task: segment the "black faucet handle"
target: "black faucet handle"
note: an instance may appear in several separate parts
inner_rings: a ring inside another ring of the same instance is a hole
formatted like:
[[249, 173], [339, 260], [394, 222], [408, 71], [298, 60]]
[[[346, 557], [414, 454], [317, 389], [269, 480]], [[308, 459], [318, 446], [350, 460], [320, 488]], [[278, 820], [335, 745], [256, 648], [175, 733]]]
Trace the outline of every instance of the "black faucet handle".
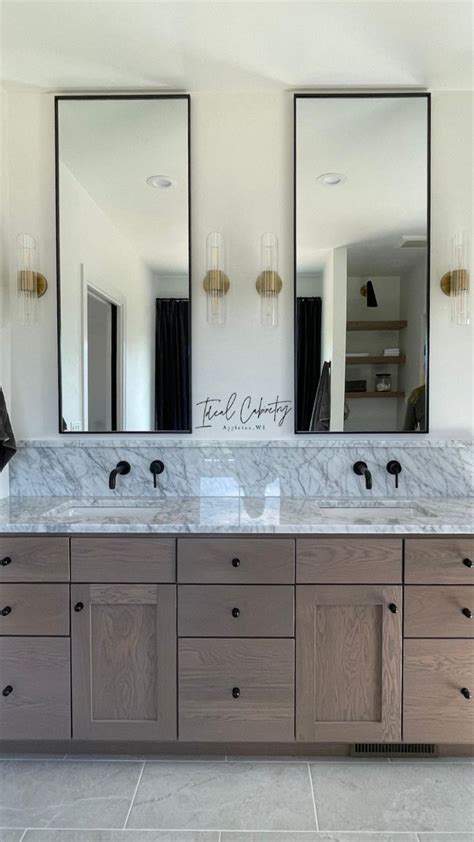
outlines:
[[153, 476], [154, 488], [157, 488], [157, 476], [164, 472], [165, 467], [164, 464], [161, 460], [153, 460], [150, 465], [150, 471]]
[[402, 470], [402, 466], [398, 460], [391, 460], [386, 464], [386, 469], [389, 474], [395, 476], [395, 488], [398, 489], [398, 477]]

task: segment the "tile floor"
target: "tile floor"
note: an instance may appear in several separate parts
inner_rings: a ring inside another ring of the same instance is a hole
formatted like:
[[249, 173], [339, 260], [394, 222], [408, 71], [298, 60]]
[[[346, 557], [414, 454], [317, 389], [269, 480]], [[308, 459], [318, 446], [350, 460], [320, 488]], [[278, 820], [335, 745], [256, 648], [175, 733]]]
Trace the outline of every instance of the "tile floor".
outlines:
[[111, 757], [72, 756], [43, 758], [21, 755], [0, 758], [0, 842], [474, 842], [474, 763], [467, 759], [408, 761], [325, 759], [173, 758]]

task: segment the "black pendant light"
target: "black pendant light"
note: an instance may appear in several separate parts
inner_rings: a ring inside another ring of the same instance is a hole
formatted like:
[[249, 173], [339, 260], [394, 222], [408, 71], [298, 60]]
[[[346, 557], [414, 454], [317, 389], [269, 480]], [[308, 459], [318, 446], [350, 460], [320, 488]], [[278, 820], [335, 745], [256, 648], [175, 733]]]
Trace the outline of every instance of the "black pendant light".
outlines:
[[366, 285], [367, 293], [367, 307], [377, 307], [378, 305], [373, 285], [372, 281], [368, 280]]

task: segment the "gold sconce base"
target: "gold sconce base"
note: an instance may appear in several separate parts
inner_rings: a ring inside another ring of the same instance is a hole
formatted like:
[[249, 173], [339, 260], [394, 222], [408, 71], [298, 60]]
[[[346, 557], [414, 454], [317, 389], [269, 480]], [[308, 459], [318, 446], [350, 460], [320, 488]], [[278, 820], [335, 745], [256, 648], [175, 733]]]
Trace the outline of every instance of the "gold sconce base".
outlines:
[[365, 284], [360, 288], [360, 292], [361, 296], [366, 297], [367, 297], [367, 285]]
[[26, 292], [30, 293], [36, 291], [37, 297], [40, 298], [45, 294], [48, 288], [48, 283], [46, 277], [40, 273], [34, 272], [27, 270], [21, 270], [18, 274], [18, 287], [20, 292]]
[[230, 287], [230, 281], [227, 275], [221, 270], [212, 269], [214, 270], [208, 270], [203, 281], [203, 287], [206, 293], [210, 294], [211, 293], [221, 295], [226, 295]]
[[282, 288], [283, 284], [281, 277], [276, 271], [266, 270], [257, 275], [256, 286], [257, 291], [260, 295], [279, 294]]
[[440, 285], [442, 292], [447, 296], [451, 295], [452, 282], [456, 282], [457, 292], [467, 291], [469, 288], [469, 272], [465, 269], [447, 271], [442, 277], [440, 281]]

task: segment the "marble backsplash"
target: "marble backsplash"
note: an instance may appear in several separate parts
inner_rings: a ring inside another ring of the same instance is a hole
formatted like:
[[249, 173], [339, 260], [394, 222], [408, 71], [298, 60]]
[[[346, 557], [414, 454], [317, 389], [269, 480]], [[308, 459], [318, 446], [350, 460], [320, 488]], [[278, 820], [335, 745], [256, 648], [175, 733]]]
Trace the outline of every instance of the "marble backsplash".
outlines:
[[[285, 441], [204, 442], [194, 439], [187, 440], [127, 439], [91, 440], [50, 439], [20, 442], [17, 454], [10, 464], [10, 496], [125, 497], [232, 497], [289, 496], [355, 497], [450, 498], [471, 496], [474, 473], [473, 449], [467, 442], [409, 438], [391, 440], [333, 439], [329, 441], [300, 439]], [[127, 477], [118, 477], [115, 492], [108, 489], [108, 474], [120, 459], [130, 461], [131, 471]], [[373, 474], [373, 490], [367, 492], [363, 478], [354, 475], [352, 466], [356, 460], [364, 460]], [[149, 466], [153, 459], [162, 459], [166, 468], [158, 479], [158, 488], [154, 489]], [[386, 463], [397, 458], [402, 466], [397, 492], [392, 477], [386, 472]]]

